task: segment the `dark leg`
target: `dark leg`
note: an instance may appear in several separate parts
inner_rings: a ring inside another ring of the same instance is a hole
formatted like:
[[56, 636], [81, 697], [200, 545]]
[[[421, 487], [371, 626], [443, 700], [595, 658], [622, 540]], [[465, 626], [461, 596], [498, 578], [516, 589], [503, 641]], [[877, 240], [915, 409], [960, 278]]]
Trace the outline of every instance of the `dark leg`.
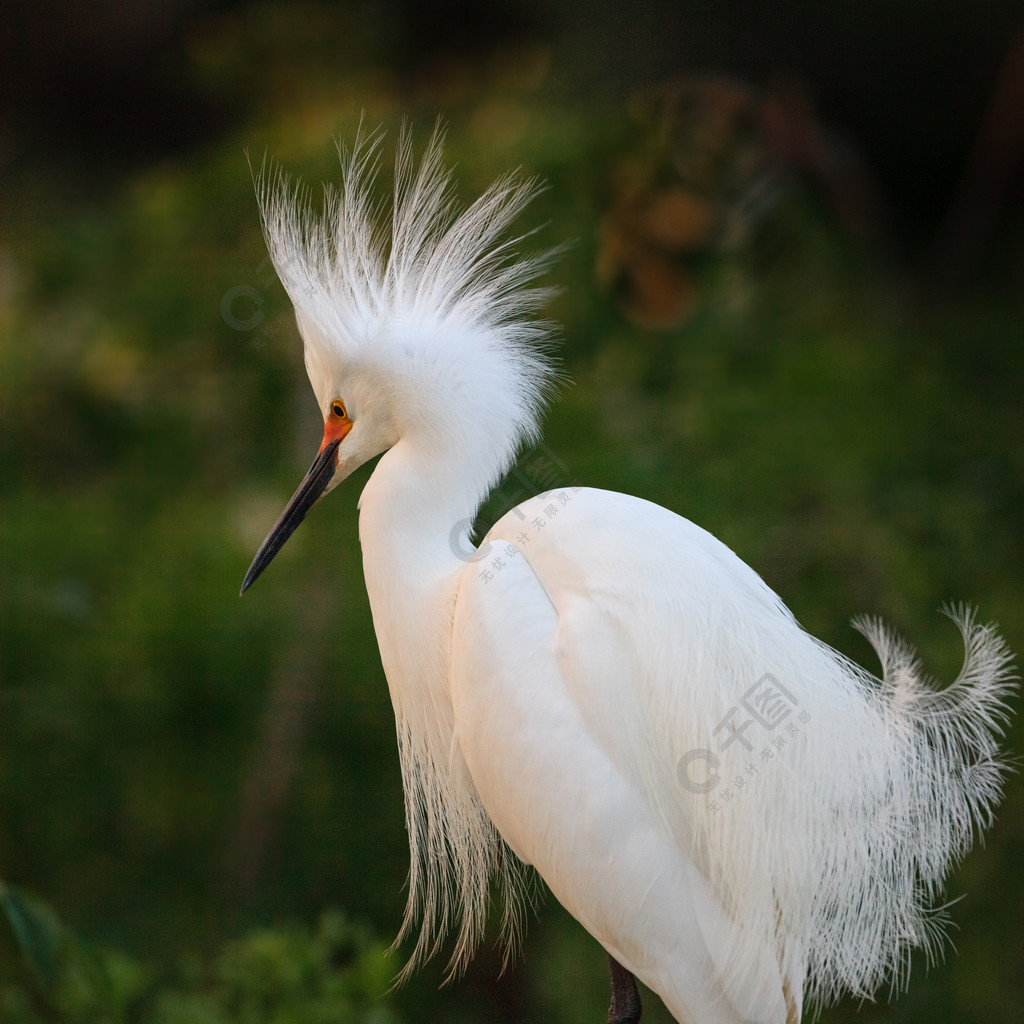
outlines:
[[641, 1017], [641, 1001], [634, 976], [613, 958], [609, 954], [609, 963], [611, 978], [612, 992], [607, 1024], [637, 1024]]

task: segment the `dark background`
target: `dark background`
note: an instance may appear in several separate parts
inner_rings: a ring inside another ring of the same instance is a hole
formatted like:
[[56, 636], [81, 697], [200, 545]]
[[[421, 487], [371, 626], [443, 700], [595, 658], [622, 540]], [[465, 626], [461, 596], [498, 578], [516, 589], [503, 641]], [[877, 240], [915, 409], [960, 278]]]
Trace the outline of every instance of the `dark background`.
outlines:
[[[312, 928], [325, 907], [339, 907], [368, 931], [372, 963], [399, 923], [407, 858], [391, 714], [363, 592], [354, 506], [364, 472], [325, 503], [245, 601], [235, 596], [249, 558], [307, 464], [320, 433], [286, 299], [266, 265], [249, 170], [266, 153], [316, 186], [336, 175], [331, 137], [351, 138], [361, 114], [393, 131], [407, 114], [425, 131], [442, 114], [465, 196], [518, 163], [551, 185], [527, 216], [543, 245], [576, 239], [554, 274], [566, 369], [575, 382], [551, 412], [541, 453], [529, 453], [485, 509], [485, 519], [557, 476], [645, 495], [707, 526], [758, 570], [814, 633], [869, 666], [873, 656], [846, 624], [855, 613], [882, 614], [909, 637], [944, 683], [959, 666], [956, 633], [935, 611], [944, 601], [969, 600], [1024, 646], [1022, 381], [1024, 18], [1019, 4], [957, 1], [256, 4], [181, 2], [4, 4], [0, 28], [0, 878], [49, 905], [75, 937], [101, 953], [123, 999], [47, 994], [15, 934], [4, 932], [0, 1020], [208, 1020], [224, 988], [181, 965], [221, 957], [227, 944], [260, 929]], [[656, 326], [600, 268], [621, 215], [623, 190], [650, 145], [634, 113], [645, 90], [696, 77], [734, 82], [756, 99], [778, 100], [783, 132], [768, 149], [782, 183], [728, 244], [708, 239], [663, 263], [631, 263], [632, 287], [686, 293], [678, 317]], [[898, 1001], [826, 1009], [823, 1020], [1012, 1022], [1019, 1018], [1024, 791], [1015, 775], [995, 829], [950, 882], [955, 952], [930, 969], [915, 959], [909, 991]], [[400, 955], [370, 975], [365, 1017], [327, 1014], [293, 993], [296, 1020], [369, 1019], [379, 1010], [412, 1021], [602, 1020], [606, 985], [600, 951], [549, 898], [529, 931], [521, 964], [498, 980], [500, 954], [486, 947], [465, 980], [439, 991], [440, 962], [398, 994], [383, 994]], [[291, 969], [300, 954], [283, 940], [250, 975]], [[262, 993], [262, 1021], [284, 997]], [[647, 1020], [667, 1019], [652, 996]]]

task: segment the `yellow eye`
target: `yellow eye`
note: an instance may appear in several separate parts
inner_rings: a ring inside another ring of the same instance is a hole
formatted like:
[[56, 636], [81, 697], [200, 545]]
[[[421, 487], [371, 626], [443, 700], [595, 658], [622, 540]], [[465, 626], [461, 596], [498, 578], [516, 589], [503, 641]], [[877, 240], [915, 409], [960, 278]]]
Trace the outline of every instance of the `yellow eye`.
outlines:
[[340, 399], [336, 399], [331, 404], [331, 413], [341, 419], [347, 418], [347, 412], [344, 404]]

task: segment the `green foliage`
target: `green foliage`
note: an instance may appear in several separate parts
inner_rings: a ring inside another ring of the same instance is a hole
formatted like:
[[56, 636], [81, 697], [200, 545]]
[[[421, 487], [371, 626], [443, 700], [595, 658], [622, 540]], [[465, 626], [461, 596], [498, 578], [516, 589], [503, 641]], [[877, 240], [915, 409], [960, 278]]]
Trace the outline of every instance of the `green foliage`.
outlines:
[[[306, 1022], [393, 1019], [383, 992], [400, 963], [344, 919], [328, 913], [312, 933], [278, 923], [339, 903], [389, 937], [401, 919], [407, 859], [393, 721], [362, 583], [354, 507], [365, 471], [323, 502], [244, 601], [236, 593], [249, 559], [307, 465], [321, 432], [286, 299], [266, 264], [244, 149], [259, 163], [264, 148], [312, 183], [335, 174], [329, 135], [350, 136], [362, 110], [397, 128], [394, 82], [359, 58], [347, 78], [336, 66], [388, 31], [379, 17], [361, 37], [316, 8], [307, 24], [270, 6], [225, 20], [192, 40], [199, 76], [227, 96], [257, 95], [253, 118], [207, 150], [126, 175], [91, 195], [57, 169], [27, 179], [4, 207], [0, 267], [0, 860], [5, 875], [50, 896], [88, 945], [22, 889], [2, 888], [1, 1022]], [[550, 312], [563, 326], [563, 363], [572, 379], [546, 421], [544, 448], [528, 454], [485, 507], [483, 523], [535, 489], [570, 480], [636, 493], [670, 507], [715, 532], [767, 578], [810, 630], [860, 660], [871, 654], [846, 625], [854, 613], [883, 614], [913, 640], [942, 680], [954, 677], [960, 655], [955, 632], [935, 611], [945, 600], [971, 600], [1024, 651], [1024, 553], [1019, 522], [1024, 496], [1020, 267], [974, 295], [919, 297], [798, 191], [784, 197], [750, 242], [693, 268], [701, 302], [691, 322], [657, 333], [633, 327], [594, 283], [595, 237], [616, 127], [558, 105], [528, 60], [452, 74], [447, 95], [425, 99], [419, 137], [443, 105], [465, 196], [518, 162], [551, 183], [522, 225], [545, 224], [536, 246], [579, 240], [551, 276], [564, 290]], [[1024, 900], [1024, 786], [1016, 776], [994, 832], [950, 884], [959, 954], [915, 977], [901, 1003], [860, 1008], [857, 1021], [1017, 1021], [1024, 942], [1012, 910]], [[438, 992], [439, 968], [392, 998], [415, 1021], [594, 1020], [606, 1000], [601, 951], [549, 900], [514, 973], [503, 981], [486, 951], [467, 979]], [[310, 78], [295, 69], [319, 37]], [[841, 1006], [822, 1019], [851, 1020], [857, 1007]], [[284, 79], [263, 74], [269, 53]]]
[[36, 899], [0, 881], [0, 903], [15, 941], [24, 957], [26, 965], [41, 989], [52, 990], [56, 987], [64, 935], [62, 926], [51, 909]]
[[183, 954], [177, 967], [160, 975], [122, 954], [90, 945], [72, 933], [47, 904], [19, 889], [0, 883], [0, 901], [9, 931], [1, 948], [17, 950], [21, 962], [0, 970], [0, 1019], [6, 1024], [397, 1024], [398, 1018], [389, 1005], [383, 945], [337, 911], [324, 911], [314, 931], [290, 925], [259, 929], [205, 957], [193, 951]]

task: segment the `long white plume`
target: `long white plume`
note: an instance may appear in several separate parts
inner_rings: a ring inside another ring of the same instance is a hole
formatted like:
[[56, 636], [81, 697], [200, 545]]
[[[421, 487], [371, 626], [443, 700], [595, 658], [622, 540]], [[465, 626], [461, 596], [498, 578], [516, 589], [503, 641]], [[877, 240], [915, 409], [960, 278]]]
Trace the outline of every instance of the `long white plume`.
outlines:
[[729, 961], [737, 966], [753, 962], [756, 949], [776, 948], [784, 974], [814, 1007], [831, 1003], [845, 993], [869, 999], [887, 979], [897, 989], [905, 983], [913, 947], [935, 954], [943, 937], [942, 884], [951, 867], [968, 851], [977, 832], [990, 825], [1007, 768], [997, 746], [1008, 715], [1007, 700], [1015, 689], [1010, 653], [992, 625], [979, 625], [968, 608], [948, 611], [964, 635], [964, 665], [954, 684], [937, 690], [923, 674], [914, 650], [874, 618], [854, 622], [878, 652], [884, 674], [880, 680], [807, 634], [789, 616], [752, 621], [736, 647], [756, 654], [740, 662], [709, 644], [695, 678], [720, 680], [703, 697], [690, 689], [686, 709], [661, 709], [675, 727], [674, 744], [688, 732], [691, 744], [706, 744], [706, 722], [721, 721], [731, 703], [765, 672], [791, 712], [788, 731], [749, 730], [755, 749], [715, 746], [721, 783], [709, 794], [693, 795], [663, 813], [691, 838], [693, 853], [738, 924]]

